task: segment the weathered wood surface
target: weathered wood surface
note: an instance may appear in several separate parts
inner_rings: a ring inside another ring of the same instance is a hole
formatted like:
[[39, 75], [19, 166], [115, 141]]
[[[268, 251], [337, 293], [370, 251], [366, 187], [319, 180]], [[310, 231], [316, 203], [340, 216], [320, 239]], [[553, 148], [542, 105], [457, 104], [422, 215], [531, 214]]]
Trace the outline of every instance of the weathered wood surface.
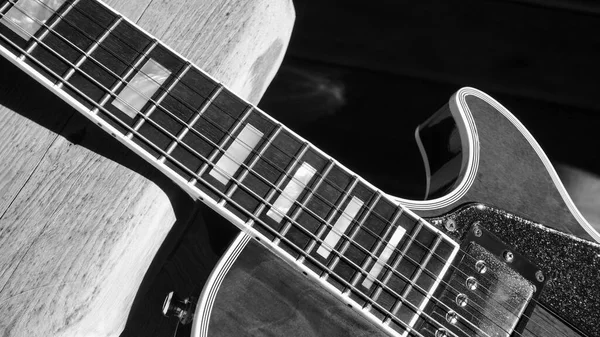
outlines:
[[[117, 143], [3, 59], [0, 63], [0, 194], [0, 333], [7, 336], [116, 336], [123, 329], [133, 298], [150, 262], [175, 221], [188, 221], [196, 205], [166, 178]], [[294, 10], [290, 1], [255, 0], [169, 1], [120, 1], [107, 1], [112, 6], [252, 102], [257, 102], [273, 77], [286, 49], [294, 19]]]

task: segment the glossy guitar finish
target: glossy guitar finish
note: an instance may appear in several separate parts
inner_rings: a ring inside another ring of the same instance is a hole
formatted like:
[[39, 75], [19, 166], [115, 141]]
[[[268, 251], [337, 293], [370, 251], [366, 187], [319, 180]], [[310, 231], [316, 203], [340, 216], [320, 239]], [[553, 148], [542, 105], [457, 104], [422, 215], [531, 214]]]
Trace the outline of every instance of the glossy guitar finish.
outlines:
[[[546, 276], [547, 285], [523, 332], [522, 336], [600, 336], [599, 326], [595, 322], [600, 321], [600, 245], [561, 232], [568, 232], [588, 237], [598, 235], [576, 210], [545, 156], [535, 141], [510, 113], [490, 97], [474, 89], [466, 88], [459, 91], [448, 105], [422, 125], [419, 131], [421, 145], [426, 154], [439, 156], [429, 160], [430, 166], [430, 193], [439, 197], [430, 201], [398, 200], [428, 218], [435, 225], [444, 230], [448, 220], [454, 221], [453, 231], [448, 232], [459, 240], [475, 221], [479, 223], [540, 268]], [[214, 272], [203, 293], [194, 325], [194, 336], [285, 336], [371, 336], [384, 333], [357, 314], [357, 310], [334, 298], [303, 275], [244, 234], [240, 234]], [[492, 206], [472, 206], [474, 201]], [[421, 332], [425, 336], [433, 336], [432, 332]], [[435, 133], [438, 143], [430, 140]]]

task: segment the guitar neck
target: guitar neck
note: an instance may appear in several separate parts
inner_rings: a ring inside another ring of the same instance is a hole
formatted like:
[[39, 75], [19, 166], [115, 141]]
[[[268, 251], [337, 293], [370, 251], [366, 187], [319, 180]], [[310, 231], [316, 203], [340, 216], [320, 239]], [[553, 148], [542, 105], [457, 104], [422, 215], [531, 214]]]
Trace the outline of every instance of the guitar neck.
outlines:
[[13, 0], [0, 2], [0, 53], [131, 149], [157, 167], [191, 194], [216, 210], [333, 293], [393, 334], [404, 334], [418, 323], [438, 325], [422, 311], [457, 254], [458, 246], [453, 240], [410, 211], [396, 204], [383, 193], [272, 118], [234, 94], [218, 82], [113, 10], [94, 0]]

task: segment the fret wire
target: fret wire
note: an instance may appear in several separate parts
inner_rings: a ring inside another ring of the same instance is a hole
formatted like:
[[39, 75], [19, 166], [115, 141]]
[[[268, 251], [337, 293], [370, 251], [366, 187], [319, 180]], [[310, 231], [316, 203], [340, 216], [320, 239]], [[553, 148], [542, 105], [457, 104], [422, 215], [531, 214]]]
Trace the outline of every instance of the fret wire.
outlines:
[[[359, 179], [355, 176], [353, 176], [353, 181], [350, 187], [346, 191], [340, 201], [339, 206], [335, 205], [330, 216], [326, 219], [326, 223], [329, 224], [332, 222], [334, 217], [339, 210], [340, 212], [340, 217], [344, 216], [346, 213], [342, 210], [339, 209], [349, 197], [351, 193], [354, 189], [358, 183]], [[315, 240], [311, 240], [306, 250], [308, 254], [313, 250], [317, 243]], [[316, 235], [320, 238], [326, 232], [327, 225]], [[333, 269], [337, 263], [336, 258], [334, 258], [331, 267]], [[337, 233], [337, 231], [334, 231], [334, 225], [331, 225], [331, 231]], [[331, 247], [329, 248], [335, 249], [335, 247]]]
[[[145, 115], [145, 120], [144, 118], [139, 120], [134, 127], [134, 130], [139, 130], [142, 125], [147, 118], [149, 118], [164, 99], [169, 93], [180, 81], [181, 77], [183, 77], [192, 66], [191, 63], [188, 62], [182, 69], [175, 74], [170, 74], [169, 77], [173, 77], [172, 83], [166, 88], [162, 87], [159, 89], [164, 90], [156, 100], [149, 99], [147, 102], [151, 104], [149, 108], [145, 113], [139, 112], [139, 115]], [[144, 74], [147, 77], [154, 81], [153, 79]], [[141, 70], [137, 72], [143, 74]]]
[[[152, 103], [145, 115], [146, 118], [141, 118], [138, 123], [134, 128], [137, 132], [142, 125], [145, 121], [149, 119], [156, 109], [162, 102], [173, 88], [178, 84], [180, 80], [193, 66], [188, 62], [177, 74], [171, 74], [174, 78], [172, 82], [169, 87], [164, 90], [156, 100], [156, 103]], [[177, 140], [182, 140], [178, 136], [172, 140], [166, 151], [167, 154], [171, 154], [177, 144]], [[164, 162], [165, 158], [166, 157], [162, 156], [157, 160], [160, 162]], [[170, 138], [171, 133], [167, 131], [167, 134]], [[181, 134], [185, 128], [179, 133]], [[161, 129], [165, 129], [161, 127]]]
[[[437, 249], [442, 239], [441, 235], [437, 237], [431, 252], [427, 254], [427, 255], [421, 265], [427, 266], [432, 256], [432, 252]], [[418, 279], [421, 275], [423, 269], [419, 268], [411, 280], [416, 284], [417, 284]], [[392, 313], [396, 314], [400, 307], [401, 303], [396, 302], [392, 309]], [[388, 282], [392, 275], [388, 272], [384, 277], [384, 284]], [[410, 284], [405, 291], [403, 295], [404, 297], [408, 296], [409, 291], [413, 288]], [[397, 268], [402, 258], [399, 257], [393, 268]], [[429, 296], [429, 291], [427, 295], [426, 293], [425, 295], [427, 299]], [[425, 299], [422, 300], [425, 301]], [[423, 304], [423, 302], [420, 303]]]
[[[307, 192], [302, 201], [298, 204], [297, 208], [294, 213], [291, 217], [291, 221], [286, 221], [286, 222], [280, 231], [281, 234], [285, 236], [292, 225], [292, 222], [297, 222], [297, 219], [303, 209], [308, 209], [308, 203], [317, 193], [318, 189], [335, 164], [332, 160], [329, 160], [327, 165], [323, 173], [312, 189], [305, 189]], [[284, 192], [281, 195], [291, 201], [287, 196], [283, 196]], [[331, 212], [335, 212], [332, 208]]]
[[[99, 46], [111, 33], [116, 27], [123, 20], [122, 17], [117, 17], [114, 22], [103, 35], [100, 36], [98, 40], [94, 42], [82, 56], [78, 59], [73, 67], [69, 70], [65, 76], [63, 76], [64, 81], [68, 81], [73, 74], [75, 74], [75, 68], [80, 68], [83, 63], [86, 60], [90, 58], [92, 52], [94, 52]], [[58, 88], [62, 87], [62, 82], [58, 84]]]
[[[329, 160], [324, 172], [311, 190], [307, 185], [305, 189], [307, 192], [302, 201], [298, 202], [297, 208], [294, 212], [294, 214], [290, 216], [290, 221], [285, 221], [284, 226], [283, 225], [279, 233], [283, 236], [285, 236], [291, 227], [293, 223], [297, 223], [297, 219], [300, 214], [303, 210], [308, 209], [307, 203], [311, 200], [313, 195], [315, 195], [318, 189], [326, 176], [334, 166], [334, 161]], [[295, 201], [288, 198], [282, 191], [281, 196], [293, 202]], [[292, 178], [293, 180], [293, 175], [290, 175]], [[321, 236], [318, 233], [317, 236]], [[309, 253], [308, 249], [306, 253]], [[275, 243], [278, 244], [278, 242]]]
[[[42, 23], [36, 18], [31, 17], [28, 13], [26, 13], [22, 10], [14, 3], [14, 8], [16, 8], [24, 14], [29, 18], [33, 20], [37, 23], [44, 27], [44, 31], [40, 35], [39, 40], [44, 39], [55, 26], [62, 21], [63, 15], [68, 14], [75, 6], [80, 0], [75, 0], [71, 3], [68, 6], [64, 11], [62, 15], [58, 14], [58, 11], [55, 11], [44, 3], [39, 2], [41, 1], [34, 0], [39, 3], [40, 3], [45, 7], [49, 9], [53, 12], [53, 15], [57, 15], [56, 19], [49, 27], [46, 23]], [[29, 54], [37, 47], [38, 43], [34, 40], [26, 50]], [[9, 0], [10, 3], [13, 0]], [[20, 59], [23, 60], [23, 58]]]
[[[173, 116], [184, 124], [184, 129], [181, 134], [177, 139], [179, 144], [185, 144], [185, 146], [192, 150], [192, 152], [196, 157], [200, 158], [204, 161], [209, 162], [209, 160], [203, 156], [197, 153], [195, 149], [193, 149], [186, 144], [182, 140], [189, 131], [199, 136], [206, 141], [208, 141], [210, 145], [216, 148], [218, 145], [213, 142], [205, 136], [193, 129], [193, 127], [205, 112], [210, 106], [214, 100], [222, 91], [225, 87], [220, 83], [216, 83], [216, 87], [207, 99], [203, 102], [201, 107], [195, 112], [190, 121], [189, 124], [180, 120], [178, 117], [172, 115], [171, 111], [167, 111], [169, 115]], [[187, 182], [193, 186], [197, 182], [196, 178], [192, 174], [192, 178]]]
[[[249, 116], [255, 110], [253, 106], [248, 106], [243, 114], [241, 119], [236, 123], [234, 127], [231, 131], [231, 133], [227, 133], [225, 137], [221, 141], [217, 148], [213, 151], [209, 157], [207, 162], [198, 170], [198, 176], [202, 176], [208, 168], [208, 163], [214, 161], [221, 151], [225, 157], [226, 155], [226, 150], [224, 150], [224, 146], [233, 138], [233, 136]], [[221, 173], [224, 174], [218, 166], [214, 165], [212, 169], [215, 169]], [[239, 163], [241, 168], [244, 163]]]
[[193, 125], [199, 120], [201, 116], [212, 103], [216, 98], [222, 92], [224, 88], [223, 84], [219, 83], [215, 83], [216, 87], [210, 95], [202, 105], [200, 109], [193, 115], [189, 123], [189, 126], [188, 124], [184, 122], [187, 126], [187, 129], [189, 129], [193, 132]]
[[[147, 120], [164, 133], [170, 136], [173, 136], [173, 143], [175, 143], [179, 146], [183, 145], [188, 150], [198, 159], [205, 161], [209, 161], [209, 159], [200, 154], [194, 149], [185, 143], [183, 139], [187, 133], [191, 131], [192, 133], [197, 135], [214, 147], [217, 148], [219, 145], [213, 142], [204, 135], [194, 129], [193, 126], [200, 118], [204, 112], [208, 109], [214, 100], [221, 92], [224, 88], [222, 84], [217, 84], [217, 86], [206, 100], [202, 104], [202, 105], [194, 114], [189, 124], [182, 120], [167, 109], [161, 110], [183, 125], [183, 129], [178, 136], [174, 136], [157, 123], [151, 120]], [[192, 184], [196, 182], [195, 178], [192, 177], [188, 183]], [[166, 152], [170, 154], [172, 150]], [[180, 77], [176, 80], [179, 81]], [[228, 134], [229, 130], [225, 133]], [[169, 145], [174, 147], [173, 144]]]
[[[389, 236], [395, 228], [394, 229], [394, 225], [400, 217], [404, 212], [403, 208], [399, 208], [395, 213], [390, 224], [385, 233], [381, 237], [377, 237], [378, 241], [376, 246], [373, 251], [376, 252], [384, 245], [385, 238]], [[375, 261], [373, 267], [378, 260], [374, 255], [369, 255], [366, 260], [364, 264], [365, 266], [369, 264], [374, 258]], [[385, 245], [389, 244], [385, 241]], [[394, 248], [394, 252], [397, 250]], [[384, 264], [384, 268], [387, 263]], [[369, 274], [367, 272], [367, 277]]]
[[[116, 76], [117, 81], [107, 92], [100, 101], [100, 105], [103, 106], [112, 98], [117, 99], [127, 106], [132, 107], [129, 103], [121, 100], [116, 93], [125, 82], [125, 79], [131, 76], [136, 69], [141, 66], [141, 64], [145, 59], [160, 43], [156, 40], [152, 40], [145, 49], [136, 60], [133, 65], [133, 66], [129, 68], [123, 76]], [[109, 89], [102, 85], [101, 85], [99, 86], [103, 89]], [[94, 113], [98, 112], [95, 107], [92, 111]], [[110, 69], [108, 69], [111, 73], [111, 75], [114, 74]], [[133, 89], [138, 93], [137, 89]], [[89, 59], [94, 60], [94, 57]]]
[[[400, 254], [396, 259], [391, 267], [394, 271], [395, 270], [399, 264], [410, 248], [413, 242], [417, 241], [415, 240], [410, 240], [406, 245]], [[415, 233], [415, 237], [420, 232], [423, 227], [423, 225], [420, 221], [418, 222], [417, 223], [417, 227], [413, 232]], [[376, 289], [374, 293], [374, 298], [378, 298], [381, 292], [380, 289]], [[389, 280], [389, 276], [386, 280], [386, 274], [388, 274], [388, 271], [386, 271], [383, 278], [385, 283]], [[408, 291], [405, 291], [403, 295], [404, 296], [408, 294]], [[418, 264], [415, 260], [414, 263]]]
[[283, 174], [281, 176], [276, 182], [273, 187], [268, 193], [266, 197], [264, 198], [265, 202], [260, 204], [258, 208], [252, 214], [258, 217], [267, 205], [272, 205], [272, 199], [278, 191], [282, 191], [281, 186], [288, 176], [287, 172], [291, 173], [292, 170], [299, 164], [300, 160], [308, 150], [310, 147], [307, 143], [303, 143], [302, 148], [298, 151], [299, 155], [294, 159], [292, 163], [288, 164], [290, 169]]
[[[354, 242], [354, 236], [350, 235], [344, 235], [339, 239], [343, 241], [339, 251], [342, 256], [351, 242]], [[367, 212], [364, 212], [361, 217], [360, 220], [356, 221], [353, 232], [363, 224], [372, 210], [367, 205]], [[350, 195], [350, 191], [354, 190], [359, 181], [358, 177], [355, 176], [351, 187], [345, 195], [343, 201], [340, 205], [341, 207], [345, 201], [349, 199]], [[339, 262], [339, 257], [335, 256], [332, 260], [330, 264], [331, 269], [335, 268]], [[339, 217], [344, 216], [344, 213], [342, 212]], [[361, 210], [365, 206], [361, 206]], [[332, 225], [332, 232], [334, 227]], [[378, 193], [375, 195], [380, 196]], [[376, 199], [379, 200], [379, 197]], [[347, 227], [350, 228], [350, 225]]]
[[[273, 141], [279, 134], [284, 127], [280, 124], [275, 128], [277, 129], [273, 133], [273, 135], [269, 137], [263, 146], [259, 153], [257, 153], [253, 160], [250, 163], [247, 168], [241, 173], [239, 180], [241, 183], [247, 176], [261, 157], [266, 152], [267, 148], [271, 145]], [[226, 194], [230, 198], [237, 189], [237, 185], [233, 184], [229, 189]], [[258, 175], [257, 173], [254, 174]]]
[[[46, 67], [39, 62], [36, 62], [41, 65], [39, 66], [43, 66], [42, 67], [47, 69], [47, 67]], [[22, 49], [17, 46], [14, 47], [16, 48], [20, 50]], [[12, 44], [13, 44], [13, 47], [14, 45], [14, 43], [11, 42], [13, 41], [8, 41]], [[49, 72], [53, 73], [55, 72], [51, 71]], [[94, 102], [92, 103], [96, 104], [98, 103]], [[41, 41], [37, 41], [35, 42], [39, 42]], [[79, 92], [78, 89], [77, 91]], [[35, 61], [37, 61], [36, 59]], [[375, 212], [374, 214], [376, 214]], [[34, 38], [35, 40], [35, 37]]]
[[[377, 204], [381, 198], [382, 194], [380, 193], [376, 193], [374, 199], [370, 207], [367, 207], [367, 211], [366, 213], [359, 223], [357, 223], [351, 234], [348, 236], [348, 240], [346, 240], [340, 250], [340, 254], [344, 255], [346, 251], [350, 246], [353, 242], [356, 246], [367, 249], [356, 243], [354, 239], [360, 230], [363, 226], [366, 220], [370, 214], [374, 213], [374, 208]], [[351, 283], [354, 285], [360, 280], [362, 274], [358, 273], [353, 278]], [[370, 260], [366, 260], [361, 267], [362, 270], [366, 270], [367, 267]]]
[[5, 3], [1, 8], [0, 6], [0, 12], [2, 16], [4, 16], [8, 10], [10, 5], [13, 3], [10, 0]]
[[[187, 63], [180, 74], [175, 78], [173, 82], [158, 101], [159, 105], [162, 101], [167, 95], [169, 91], [170, 93], [176, 85], [180, 83], [180, 79], [192, 68], [192, 63]], [[166, 152], [170, 155], [178, 144], [177, 141], [173, 141], [168, 147]], [[176, 138], [177, 140], [182, 141], [183, 137], [187, 134], [187, 129], [185, 126], [179, 133]], [[153, 105], [148, 113], [149, 116], [157, 107]]]

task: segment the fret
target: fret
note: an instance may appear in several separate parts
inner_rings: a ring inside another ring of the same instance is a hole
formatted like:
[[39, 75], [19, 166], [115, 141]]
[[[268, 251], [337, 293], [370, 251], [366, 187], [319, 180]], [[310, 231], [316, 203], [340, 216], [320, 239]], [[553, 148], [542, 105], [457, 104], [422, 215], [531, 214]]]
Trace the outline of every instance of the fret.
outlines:
[[[333, 161], [329, 160], [323, 170], [317, 174], [317, 170], [304, 161], [304, 163], [313, 170], [311, 178], [315, 175], [317, 179], [313, 185], [307, 189], [302, 199], [298, 199], [298, 198], [303, 190], [298, 191], [296, 198], [292, 199], [285, 193], [281, 193], [279, 198], [286, 203], [290, 202], [288, 207], [272, 207], [270, 211], [266, 214], [280, 223], [284, 215], [290, 213], [292, 222], [296, 220], [300, 212], [306, 209], [310, 209], [309, 203], [317, 196], [317, 192], [325, 182], [327, 176], [331, 171], [335, 165]], [[291, 207], [296, 200], [301, 200], [298, 204], [300, 205], [295, 212], [290, 212]], [[284, 228], [279, 232], [284, 236], [287, 230]], [[293, 178], [288, 185], [289, 187], [294, 181]], [[308, 180], [306, 184], [308, 186]], [[324, 216], [320, 217], [324, 219]]]
[[[181, 123], [184, 127], [181, 134], [180, 145], [175, 148], [171, 154], [171, 159], [164, 162], [168, 167], [177, 172], [192, 186], [196, 185], [197, 181], [195, 177], [180, 169], [174, 162], [177, 162], [182, 164], [193, 173], [201, 174], [204, 166], [208, 167], [208, 163], [213, 152], [214, 154], [218, 144], [213, 142], [204, 135], [198, 132], [192, 127], [201, 117], [211, 104], [212, 100], [222, 91], [223, 87], [211, 81], [214, 88], [211, 93], [206, 94], [207, 98], [197, 110], [196, 112], [186, 115], [180, 113], [174, 114], [167, 110], [160, 109], [151, 116], [154, 119], [171, 122], [175, 120]], [[194, 82], [199, 83], [198, 71], [194, 69], [190, 69], [178, 82], [172, 91], [177, 92], [177, 85], [188, 82], [190, 78], [197, 78]], [[189, 123], [184, 122], [185, 119], [190, 119]], [[204, 84], [211, 80], [207, 79], [203, 82]], [[170, 98], [168, 96], [163, 103]]]
[[[352, 222], [356, 217], [364, 204], [363, 200], [354, 196], [352, 196], [340, 213], [336, 222], [334, 223], [326, 237], [325, 237], [317, 250], [317, 254], [321, 255], [323, 258], [327, 258], [331, 252], [336, 246]], [[352, 177], [352, 183], [346, 190], [340, 202], [340, 205], [335, 207], [340, 208], [350, 197], [350, 195], [358, 183], [358, 177]], [[327, 220], [327, 223], [331, 223], [336, 213], [334, 211]], [[311, 251], [313, 246], [306, 251]], [[335, 265], [335, 261], [332, 263]], [[330, 266], [332, 269], [334, 266]]]
[[[227, 147], [226, 152], [218, 158], [215, 166], [208, 174], [220, 182], [223, 186], [227, 186], [231, 177], [239, 176], [238, 172], [243, 173], [243, 170], [247, 168], [247, 163], [251, 161], [257, 153], [263, 146], [276, 127], [272, 121], [265, 119], [261, 113], [256, 110], [252, 110], [245, 120], [240, 123], [241, 131], [233, 135], [233, 139]], [[218, 96], [213, 105], [219, 100]]]
[[223, 193], [228, 189], [228, 184], [223, 184], [207, 172], [210, 168], [209, 172], [215, 169], [215, 161], [224, 156], [226, 152], [225, 148], [231, 146], [235, 138], [243, 127], [246, 120], [251, 114], [254, 108], [248, 105], [241, 118], [237, 121], [227, 114], [223, 114], [219, 109], [215, 109], [214, 101], [226, 91], [223, 89], [217, 94], [197, 121], [191, 126], [203, 136], [208, 136], [208, 138], [213, 144], [217, 144], [208, 158], [208, 162], [203, 165], [198, 171], [196, 175], [202, 179], [196, 182], [195, 186], [203, 191], [224, 206], [224, 199], [218, 194], [214, 193], [211, 189], [204, 186], [204, 184], [208, 184], [213, 188]]
[[[76, 69], [79, 69], [85, 61], [91, 57], [91, 53], [95, 51], [99, 46], [110, 34], [121, 21], [123, 19], [119, 16], [112, 25], [103, 35], [98, 38], [98, 40], [93, 43], [84, 53], [68, 72], [64, 76], [62, 80], [67, 81], [76, 73]], [[57, 87], [60, 88], [63, 86], [63, 82], [58, 83]]]
[[[135, 59], [134, 60], [133, 66], [127, 66], [122, 71], [124, 72], [114, 84], [108, 88], [111, 89], [100, 99], [99, 104], [94, 106], [91, 110], [92, 114], [96, 114], [106, 122], [128, 138], [131, 139], [129, 132], [136, 120], [131, 119], [113, 106], [108, 104], [114, 100], [120, 88], [126, 84], [125, 78], [133, 77], [137, 68], [142, 66], [142, 64], [152, 50], [158, 46], [158, 41], [148, 41], [148, 42], [143, 53], [139, 54], [134, 54]], [[75, 96], [78, 100], [82, 100], [82, 96]]]
[[[242, 184], [246, 185], [245, 182], [247, 177], [251, 173], [255, 166], [259, 161], [265, 154], [267, 150], [273, 143], [275, 139], [283, 129], [283, 125], [277, 125], [276, 128], [272, 136], [268, 137], [266, 142], [248, 166], [246, 170], [243, 171], [239, 179]], [[226, 195], [231, 198], [234, 194], [238, 187], [238, 185], [234, 185], [227, 191]], [[248, 187], [256, 192], [256, 190], [249, 186]]]
[[[277, 125], [275, 130], [272, 135], [268, 136], [266, 141], [262, 147], [257, 153], [247, 167], [243, 169], [239, 178], [240, 184], [257, 195], [260, 199], [255, 198], [251, 196], [246, 192], [238, 189], [239, 185], [233, 184], [226, 193], [226, 196], [243, 207], [247, 211], [251, 213], [255, 213], [256, 209], [267, 204], [267, 202], [265, 198], [271, 189], [271, 186], [263, 181], [264, 177], [262, 177], [260, 172], [255, 172], [255, 167], [272, 146], [275, 140], [279, 135], [283, 129], [283, 125]], [[247, 216], [240, 214], [239, 216], [246, 221], [249, 220]], [[259, 175], [263, 179], [260, 179], [255, 175]]]
[[[323, 177], [333, 166], [330, 160], [322, 156], [309, 146], [307, 150], [302, 154], [294, 168], [288, 173], [286, 179], [282, 185], [282, 190], [277, 192], [273, 199], [272, 205], [264, 213], [264, 221], [272, 227], [283, 233], [294, 240], [298, 245], [304, 245], [306, 240], [304, 230], [310, 230], [310, 235], [314, 235], [316, 229], [322, 226], [323, 220], [319, 218], [316, 222], [316, 228], [312, 227], [315, 222], [308, 222], [301, 224], [305, 227], [298, 230], [297, 225], [290, 227], [288, 221], [295, 225], [300, 221], [299, 216], [305, 211], [309, 211], [306, 207], [306, 202], [312, 198], [312, 194], [321, 186]], [[281, 244], [281, 248], [294, 256], [298, 257], [299, 251], [285, 242]], [[310, 215], [315, 218], [314, 214]]]
[[[370, 206], [367, 206], [362, 218], [352, 230], [348, 238], [341, 247], [339, 251], [340, 254], [348, 257], [352, 261], [361, 267], [360, 270], [365, 270], [370, 260], [366, 259], [370, 256], [370, 252], [369, 248], [362, 247], [356, 239], [356, 237], [363, 226], [367, 218], [373, 211], [375, 206], [379, 201], [382, 196], [381, 193], [372, 192], [373, 196], [371, 198]], [[363, 274], [356, 274], [351, 281], [352, 286], [357, 285]]]
[[[73, 6], [68, 8], [68, 11], [57, 16], [55, 23], [38, 42], [32, 45], [29, 49], [28, 54], [40, 61], [46, 66], [62, 78], [56, 79], [53, 75], [38, 67], [28, 60], [26, 61], [49, 79], [61, 82], [63, 77], [81, 57], [110, 26], [116, 18], [114, 14], [95, 2], [90, 0], [80, 0], [73, 3]], [[94, 13], [94, 20], [91, 20], [85, 13]]]
[[[330, 160], [321, 175], [313, 186], [309, 188], [303, 199], [298, 204], [299, 206], [289, 219], [292, 221], [286, 221], [280, 231], [279, 231], [281, 235], [288, 238], [296, 246], [308, 246], [303, 250], [307, 253], [309, 253], [311, 248], [310, 243], [311, 241], [315, 240], [318, 235], [311, 232], [312, 235], [308, 237], [310, 241], [309, 241], [308, 245], [301, 240], [307, 238], [299, 236], [305, 234], [302, 230], [297, 227], [302, 226], [305, 231], [305, 229], [298, 220], [300, 213], [309, 209], [309, 203], [312, 199], [317, 197], [317, 193], [322, 187], [327, 177], [335, 167], [334, 162]], [[295, 251], [294, 247], [283, 245], [283, 248], [291, 254], [299, 258], [299, 262], [303, 261], [304, 257], [299, 255], [299, 253]], [[282, 193], [279, 197], [283, 197], [286, 194]], [[293, 202], [296, 200], [289, 200]]]
[[[190, 68], [192, 64], [188, 64], [182, 68], [179, 73], [174, 75], [170, 85], [163, 90], [155, 100], [150, 99], [151, 106], [147, 109], [144, 118], [140, 118], [133, 129], [141, 132], [147, 120], [152, 122], [144, 127], [149, 130], [159, 130], [153, 132], [155, 138], [149, 139], [156, 145], [165, 151], [167, 155], [171, 154], [182, 137], [183, 128], [183, 124], [170, 117], [174, 115], [167, 110], [162, 109], [162, 102], [168, 96], [170, 91], [178, 82], [181, 76], [187, 72]], [[166, 156], [164, 155], [159, 155], [158, 161], [165, 162]]]
[[[423, 272], [428, 264], [433, 255], [433, 253], [443, 238], [439, 236], [435, 241], [434, 245], [421, 262], [421, 265], [414, 274], [411, 280], [413, 284], [418, 286], [425, 291], [431, 289], [435, 281], [431, 276], [426, 273], [423, 276]], [[405, 289], [401, 296], [409, 302], [417, 306], [421, 310], [423, 309], [426, 302], [427, 293], [423, 293], [423, 290], [418, 290], [412, 285]], [[412, 327], [415, 323], [418, 318], [418, 315], [411, 309], [401, 305], [403, 303], [396, 300], [394, 307], [392, 308], [392, 312], [399, 318], [412, 316], [410, 323]], [[390, 272], [384, 280], [384, 283], [388, 281], [391, 276]]]
[[[276, 195], [282, 191], [283, 185], [289, 178], [295, 168], [301, 165], [301, 160], [310, 148], [308, 144], [299, 142], [295, 137], [286, 132], [281, 132], [277, 138], [273, 141], [273, 146], [268, 148], [262, 158], [259, 158], [254, 167], [252, 174], [248, 176], [252, 180], [251, 184], [258, 187], [257, 190], [266, 193], [265, 203], [261, 204], [254, 213], [261, 221], [261, 223], [254, 223], [254, 228], [263, 235], [272, 240], [277, 237], [268, 230], [271, 229], [279, 232], [282, 226], [280, 222], [273, 221], [264, 210], [272, 205]], [[266, 179], [266, 183], [261, 179]]]
[[[49, 20], [51, 24], [43, 23], [44, 29], [40, 31], [34, 39], [28, 46], [25, 53], [18, 58], [21, 60], [26, 60], [26, 54], [30, 54], [40, 44], [39, 40], [44, 39], [50, 32], [54, 30], [57, 24], [62, 20], [63, 16], [69, 13], [74, 7], [78, 0], [73, 0], [71, 1], [62, 1], [64, 4], [64, 9], [60, 11], [56, 11], [54, 20]], [[38, 1], [40, 0], [33, 0]]]
[[52, 1], [30, 0], [19, 0], [15, 1], [9, 1], [5, 3], [1, 12], [4, 14], [1, 22], [5, 25], [21, 38], [27, 41], [38, 32], [62, 5], [66, 1]]
[[[147, 123], [143, 117], [158, 104], [157, 100], [175, 80], [187, 63], [159, 44], [147, 54], [140, 68], [136, 68], [135, 74], [127, 80], [127, 84], [112, 101], [106, 104], [107, 109], [124, 120], [130, 121], [130, 125], [139, 126], [138, 133], [150, 140], [164, 152], [175, 138], [151, 123]], [[154, 157], [159, 158], [161, 154], [136, 135], [127, 136]], [[138, 90], [131, 90], [132, 87]]]
[[[368, 274], [360, 285], [369, 290], [373, 284], [373, 281], [378, 278], [379, 274], [382, 269], [382, 267], [386, 265], [388, 260], [391, 256], [405, 233], [405, 229], [399, 226], [395, 228], [393, 226], [403, 213], [403, 209], [397, 209], [394, 213], [393, 217], [388, 226], [386, 226], [385, 234], [376, 239], [376, 245], [373, 251], [378, 253], [378, 257], [372, 265]], [[369, 257], [366, 263], [368, 265], [370, 261], [374, 257]]]

